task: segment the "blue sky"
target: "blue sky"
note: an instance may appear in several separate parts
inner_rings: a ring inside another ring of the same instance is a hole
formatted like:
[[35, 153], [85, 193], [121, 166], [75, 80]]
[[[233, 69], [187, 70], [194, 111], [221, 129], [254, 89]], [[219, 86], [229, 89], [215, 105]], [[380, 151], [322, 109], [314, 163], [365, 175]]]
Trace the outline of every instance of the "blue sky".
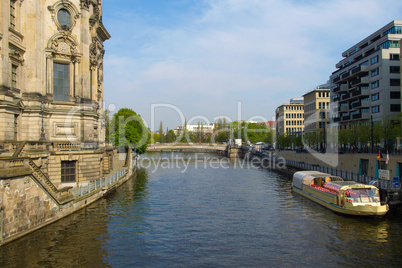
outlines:
[[116, 111], [120, 108], [131, 108], [142, 116], [151, 129], [158, 129], [160, 121], [171, 130], [180, 124], [183, 117], [196, 124], [201, 118], [212, 123], [215, 117], [225, 116], [233, 120], [272, 119], [276, 107], [313, 89], [320, 84], [326, 83], [336, 64], [342, 59], [341, 53], [372, 33], [393, 20], [402, 19], [402, 1], [397, 0], [183, 0], [103, 0], [103, 23], [113, 38], [105, 42], [104, 84], [105, 98], [105, 107]]

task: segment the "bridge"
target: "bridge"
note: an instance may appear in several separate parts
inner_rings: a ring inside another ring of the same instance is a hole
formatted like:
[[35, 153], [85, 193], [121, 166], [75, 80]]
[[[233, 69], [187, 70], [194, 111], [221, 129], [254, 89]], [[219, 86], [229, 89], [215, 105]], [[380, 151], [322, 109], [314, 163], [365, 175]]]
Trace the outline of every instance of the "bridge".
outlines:
[[227, 145], [221, 144], [199, 143], [164, 143], [160, 144], [158, 143], [156, 144], [149, 144], [147, 148], [148, 153], [149, 152], [216, 152], [225, 151]]

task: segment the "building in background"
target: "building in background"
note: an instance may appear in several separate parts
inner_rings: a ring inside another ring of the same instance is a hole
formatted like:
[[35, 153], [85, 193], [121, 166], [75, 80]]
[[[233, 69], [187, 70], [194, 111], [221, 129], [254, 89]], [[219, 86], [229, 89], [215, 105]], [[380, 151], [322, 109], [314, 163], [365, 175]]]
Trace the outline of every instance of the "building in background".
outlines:
[[[201, 132], [205, 134], [212, 134], [214, 131], [214, 124], [201, 124], [199, 125], [186, 125], [186, 131], [194, 133]], [[175, 134], [178, 135], [183, 132], [184, 128], [184, 126], [177, 126], [176, 131], [175, 129]]]
[[329, 128], [330, 118], [330, 87], [327, 83], [326, 85], [320, 85], [315, 89], [303, 95], [304, 101], [304, 140], [311, 146], [315, 146], [319, 149], [325, 148], [326, 144], [325, 144], [327, 129]]
[[330, 76], [331, 86], [331, 108], [333, 112], [333, 122], [338, 123], [341, 128], [345, 128], [349, 125], [359, 123], [367, 123], [371, 120], [378, 121], [386, 115], [395, 115], [401, 111], [401, 87], [400, 58], [401, 48], [400, 43], [402, 36], [402, 21], [395, 20], [380, 29], [342, 53], [343, 59], [336, 66], [337, 70]]
[[289, 103], [284, 104], [280, 106], [276, 109], [275, 115], [276, 119], [276, 135], [286, 136], [290, 135], [295, 136], [301, 136], [303, 132], [304, 126], [304, 98], [292, 98]]
[[102, 1], [64, 0], [28, 1], [13, 0], [1, 2], [0, 9], [1, 18], [0, 23], [0, 66], [0, 157], [29, 157], [51, 181], [57, 187], [76, 185], [80, 182], [98, 179], [111, 170], [113, 164], [110, 153], [105, 148], [105, 125], [103, 121], [103, 59], [105, 51], [102, 43], [111, 37], [102, 23]]

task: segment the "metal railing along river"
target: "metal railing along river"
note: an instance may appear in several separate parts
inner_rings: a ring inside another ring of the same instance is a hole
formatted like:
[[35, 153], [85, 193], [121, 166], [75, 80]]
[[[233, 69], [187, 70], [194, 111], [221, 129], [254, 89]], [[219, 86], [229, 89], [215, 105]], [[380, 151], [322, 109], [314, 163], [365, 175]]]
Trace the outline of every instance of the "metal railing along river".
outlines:
[[72, 193], [74, 197], [79, 197], [103, 187], [106, 187], [114, 183], [119, 180], [119, 178], [125, 175], [126, 173], [126, 169], [122, 169], [115, 172], [111, 175], [107, 177], [101, 178], [97, 180], [89, 181], [88, 184], [84, 185], [80, 185], [80, 187], [72, 189]]
[[395, 184], [394, 180], [389, 180], [371, 177], [363, 174], [358, 174], [351, 172], [346, 171], [337, 169], [332, 167], [328, 167], [307, 163], [301, 161], [291, 160], [286, 160], [286, 165], [291, 166], [302, 169], [308, 170], [312, 170], [330, 174], [341, 177], [345, 180], [354, 181], [374, 185], [380, 189], [387, 190], [401, 190], [401, 179]]

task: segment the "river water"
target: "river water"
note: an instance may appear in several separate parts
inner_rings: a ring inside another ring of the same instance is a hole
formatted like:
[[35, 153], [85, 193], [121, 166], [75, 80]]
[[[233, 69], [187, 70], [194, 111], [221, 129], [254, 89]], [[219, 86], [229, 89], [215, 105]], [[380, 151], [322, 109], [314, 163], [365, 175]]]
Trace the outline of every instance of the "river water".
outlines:
[[400, 216], [390, 214], [380, 219], [353, 218], [336, 214], [300, 196], [291, 193], [290, 188], [291, 181], [289, 177], [245, 164], [230, 163], [214, 155], [208, 155], [153, 153], [141, 158], [140, 164], [146, 168], [140, 168], [136, 179], [131, 180], [109, 196], [66, 218], [0, 248], [0, 267], [7, 267], [297, 267], [402, 267], [402, 220]]

